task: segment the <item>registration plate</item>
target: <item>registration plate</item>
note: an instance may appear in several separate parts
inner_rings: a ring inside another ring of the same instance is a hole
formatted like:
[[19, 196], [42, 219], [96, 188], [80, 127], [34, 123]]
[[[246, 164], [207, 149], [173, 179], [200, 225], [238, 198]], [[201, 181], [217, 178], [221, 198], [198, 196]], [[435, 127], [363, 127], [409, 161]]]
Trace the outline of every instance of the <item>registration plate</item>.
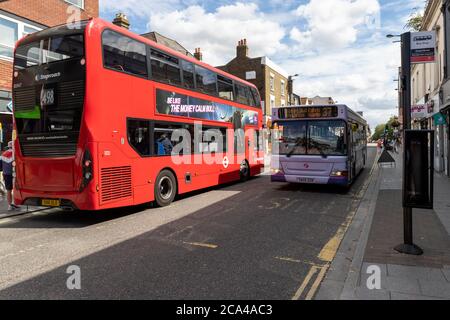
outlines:
[[314, 181], [314, 178], [297, 178], [297, 181], [300, 183], [314, 183], [315, 179]]
[[60, 205], [60, 200], [50, 199], [43, 199], [41, 200], [41, 204], [42, 206], [55, 207], [59, 207]]

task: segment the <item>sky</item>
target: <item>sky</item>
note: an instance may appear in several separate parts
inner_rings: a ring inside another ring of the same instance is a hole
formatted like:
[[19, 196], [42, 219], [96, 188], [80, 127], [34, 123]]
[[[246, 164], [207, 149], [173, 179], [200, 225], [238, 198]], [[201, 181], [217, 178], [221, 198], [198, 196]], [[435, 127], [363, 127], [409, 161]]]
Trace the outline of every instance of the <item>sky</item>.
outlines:
[[235, 57], [237, 41], [246, 37], [251, 57], [267, 56], [291, 75], [299, 74], [294, 83], [294, 92], [302, 96], [331, 96], [339, 103], [346, 104], [356, 111], [362, 111], [372, 128], [397, 114], [397, 95], [395, 79], [400, 65], [400, 44], [386, 38], [386, 34], [399, 34], [406, 31], [405, 24], [412, 13], [422, 10], [426, 0], [252, 0], [248, 1], [216, 0], [100, 0], [100, 17], [111, 21], [117, 12], [126, 13], [131, 23], [131, 30], [141, 34], [152, 30], [175, 39], [192, 52], [198, 47], [202, 49], [204, 62], [214, 66], [223, 65]]

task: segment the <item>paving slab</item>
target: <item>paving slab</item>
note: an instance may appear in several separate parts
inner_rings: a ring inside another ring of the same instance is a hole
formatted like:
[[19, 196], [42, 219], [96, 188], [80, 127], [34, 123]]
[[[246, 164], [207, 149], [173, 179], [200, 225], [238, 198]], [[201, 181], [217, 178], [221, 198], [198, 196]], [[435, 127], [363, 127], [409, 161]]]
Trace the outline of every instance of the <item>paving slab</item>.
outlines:
[[428, 281], [420, 279], [419, 278], [419, 283], [421, 288], [422, 294], [426, 296], [450, 299], [450, 284], [446, 281]]

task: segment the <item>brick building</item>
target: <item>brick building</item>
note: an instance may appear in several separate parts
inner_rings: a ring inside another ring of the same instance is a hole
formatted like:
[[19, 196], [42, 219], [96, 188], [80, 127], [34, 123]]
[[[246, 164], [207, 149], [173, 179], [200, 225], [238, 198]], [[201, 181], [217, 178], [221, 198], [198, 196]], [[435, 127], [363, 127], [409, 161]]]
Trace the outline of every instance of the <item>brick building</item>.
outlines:
[[99, 0], [10, 0], [0, 1], [0, 112], [7, 111], [6, 107], [9, 103], [11, 98], [12, 63], [14, 43], [20, 38], [26, 35], [49, 27], [66, 23], [68, 19], [75, 12], [69, 8], [72, 5], [80, 9], [80, 19], [82, 20], [98, 16], [99, 12]]
[[293, 96], [298, 99], [298, 95], [295, 95], [288, 89], [293, 87], [288, 85], [290, 80], [293, 78], [289, 76], [287, 72], [277, 65], [266, 56], [254, 58], [249, 57], [249, 48], [247, 44], [247, 40], [243, 38], [238, 44], [236, 50], [236, 57], [225, 65], [216, 67], [240, 78], [255, 84], [259, 91], [264, 108], [264, 113], [269, 119], [271, 114], [271, 108], [290, 105], [295, 103]]

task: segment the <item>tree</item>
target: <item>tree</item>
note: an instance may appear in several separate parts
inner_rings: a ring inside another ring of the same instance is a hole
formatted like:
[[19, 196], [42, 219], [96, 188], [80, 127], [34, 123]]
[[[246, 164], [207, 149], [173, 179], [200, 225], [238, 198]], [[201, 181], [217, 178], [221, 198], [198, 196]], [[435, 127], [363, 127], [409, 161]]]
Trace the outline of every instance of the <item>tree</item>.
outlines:
[[412, 31], [420, 31], [422, 24], [423, 18], [423, 14], [421, 13], [415, 13], [411, 15], [406, 24], [405, 27], [406, 28]]
[[374, 133], [372, 136], [372, 141], [376, 141], [381, 138], [384, 137], [386, 131], [387, 137], [391, 141], [394, 137], [394, 128], [397, 128], [400, 124], [397, 116], [392, 116], [387, 123], [377, 125]]
[[374, 134], [372, 136], [372, 141], [376, 141], [379, 140], [384, 133], [385, 128], [386, 124], [380, 124], [376, 126]]

